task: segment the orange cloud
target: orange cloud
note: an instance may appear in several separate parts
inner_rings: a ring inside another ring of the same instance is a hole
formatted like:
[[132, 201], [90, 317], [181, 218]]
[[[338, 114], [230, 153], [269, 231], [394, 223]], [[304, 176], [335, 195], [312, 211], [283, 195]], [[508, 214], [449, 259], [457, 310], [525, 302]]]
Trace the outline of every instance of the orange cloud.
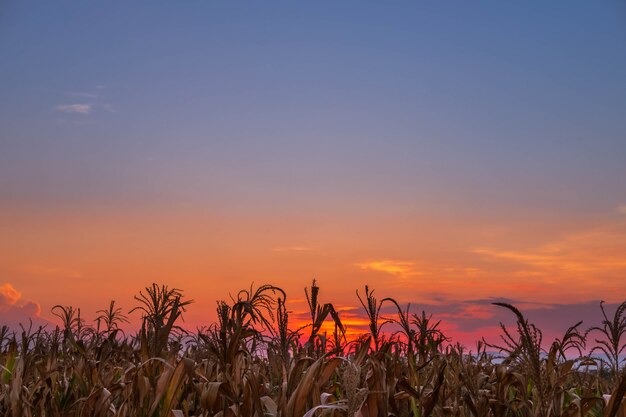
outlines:
[[626, 279], [626, 223], [624, 222], [566, 235], [561, 238], [534, 247], [522, 249], [487, 247], [478, 248], [471, 251], [487, 261], [505, 268], [507, 274], [514, 279], [525, 278], [530, 285], [539, 284], [545, 289], [550, 289], [554, 294], [561, 293], [570, 297], [574, 295], [588, 299], [592, 293], [594, 297], [609, 298], [613, 301], [622, 301], [626, 294], [626, 290], [623, 284]]
[[15, 305], [20, 298], [21, 298], [22, 294], [15, 289], [9, 282], [0, 287], [0, 310], [5, 306], [10, 306]]
[[37, 326], [46, 324], [48, 322], [41, 315], [41, 308], [39, 304], [29, 300], [22, 300], [22, 294], [9, 283], [0, 286], [0, 325], [7, 325], [11, 328], [15, 329], [19, 327], [19, 324], [27, 324], [32, 320], [33, 324]]
[[27, 265], [22, 268], [24, 272], [30, 274], [39, 276], [54, 277], [79, 278], [82, 278], [82, 274], [80, 272], [73, 269], [57, 267], [55, 266], [50, 266], [31, 264], [33, 265]]
[[477, 265], [464, 264], [456, 260], [437, 259], [429, 260], [424, 259], [416, 260], [398, 260], [384, 259], [382, 260], [373, 260], [354, 264], [362, 271], [388, 275], [385, 284], [389, 293], [384, 295], [397, 297], [400, 289], [403, 291], [401, 299], [411, 294], [421, 297], [420, 300], [414, 299], [410, 301], [424, 301], [423, 297], [430, 298], [436, 294], [445, 294], [450, 295], [464, 291], [470, 287], [474, 293], [472, 295], [465, 293], [464, 296], [485, 296], [489, 294], [478, 294], [485, 283], [480, 281], [485, 272]]
[[278, 247], [271, 249], [275, 252], [303, 252], [312, 250], [312, 248], [304, 246], [289, 246], [285, 247]]
[[389, 273], [395, 275], [413, 275], [417, 271], [414, 271], [415, 263], [408, 261], [386, 260], [382, 260], [378, 261], [373, 261], [362, 263], [355, 264], [363, 270], [370, 270], [384, 272]]
[[418, 269], [417, 263], [412, 261], [387, 260], [374, 260], [355, 264], [355, 266], [364, 271], [382, 272], [394, 276], [397, 280], [396, 284], [401, 284], [413, 278], [424, 275], [424, 272]]

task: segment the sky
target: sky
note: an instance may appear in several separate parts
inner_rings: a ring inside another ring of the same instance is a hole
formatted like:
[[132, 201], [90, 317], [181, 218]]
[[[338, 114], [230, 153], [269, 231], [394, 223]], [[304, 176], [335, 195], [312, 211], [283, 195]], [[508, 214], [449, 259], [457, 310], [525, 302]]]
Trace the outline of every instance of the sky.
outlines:
[[335, 303], [353, 333], [364, 329], [355, 290], [368, 284], [379, 298], [388, 297], [433, 315], [454, 339], [468, 344], [484, 335], [496, 335], [498, 322], [512, 319], [490, 302], [506, 300], [518, 306], [550, 334], [559, 334], [580, 319], [590, 326], [600, 321], [599, 300], [614, 306], [626, 299], [626, 7], [624, 1], [484, 2], [329, 2], [167, 2], [157, 1], [59, 2], [6, 0], [0, 6], [0, 319], [14, 326], [18, 321], [55, 322], [50, 310], [56, 304], [78, 306], [87, 320], [113, 299], [129, 310], [138, 291], [153, 281], [180, 288], [195, 301], [185, 315], [187, 326], [194, 327], [214, 321], [216, 302], [243, 288], [270, 283], [286, 289], [293, 320], [305, 319], [304, 288], [316, 277], [323, 301]]

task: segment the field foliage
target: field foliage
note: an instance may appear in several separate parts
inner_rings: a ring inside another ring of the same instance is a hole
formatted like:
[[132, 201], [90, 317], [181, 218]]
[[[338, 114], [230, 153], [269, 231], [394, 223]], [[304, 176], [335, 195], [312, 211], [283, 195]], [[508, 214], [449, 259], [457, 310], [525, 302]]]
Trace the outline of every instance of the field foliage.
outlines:
[[[167, 417], [197, 416], [214, 417], [310, 417], [318, 416], [381, 417], [395, 416], [524, 417], [625, 416], [626, 372], [621, 358], [626, 348], [626, 301], [611, 317], [601, 303], [604, 321], [584, 330], [581, 322], [575, 323], [554, 341], [544, 341], [542, 331], [511, 304], [496, 303], [517, 321], [513, 327], [502, 326], [501, 342], [493, 345], [480, 340], [472, 351], [451, 343], [440, 329], [438, 322], [424, 312], [415, 313], [390, 298], [377, 299], [369, 286], [356, 293], [359, 304], [369, 321], [369, 332], [356, 340], [347, 340], [341, 317], [332, 304], [321, 302], [320, 288], [314, 282], [305, 291], [311, 322], [297, 329], [290, 326], [284, 290], [269, 284], [240, 291], [231, 300], [217, 302], [217, 322], [192, 334], [181, 327], [181, 320], [191, 301], [179, 289], [153, 284], [136, 295], [136, 307], [127, 313], [113, 303], [101, 311], [92, 325], [82, 320], [79, 308], [56, 306], [51, 311], [63, 324], [55, 329], [26, 327], [17, 332], [2, 326], [0, 333], [0, 416]], [[142, 317], [141, 331], [127, 336], [121, 329], [131, 313]]]

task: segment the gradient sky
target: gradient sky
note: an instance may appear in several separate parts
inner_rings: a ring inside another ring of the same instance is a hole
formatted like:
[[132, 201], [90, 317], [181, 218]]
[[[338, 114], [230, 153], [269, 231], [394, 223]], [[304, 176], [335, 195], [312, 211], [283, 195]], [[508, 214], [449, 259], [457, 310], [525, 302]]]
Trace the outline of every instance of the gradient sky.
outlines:
[[2, 1], [0, 9], [0, 319], [12, 323], [30, 316], [49, 318], [53, 304], [77, 305], [89, 319], [112, 298], [128, 309], [137, 290], [155, 281], [177, 286], [196, 301], [186, 316], [190, 327], [213, 320], [216, 300], [251, 284], [273, 283], [287, 289], [295, 316], [304, 309], [302, 288], [317, 277], [324, 300], [337, 304], [354, 331], [361, 326], [354, 290], [368, 284], [382, 297], [389, 296], [434, 313], [459, 340], [469, 341], [491, 332], [504, 313], [488, 305], [494, 298], [514, 301], [550, 331], [561, 331], [579, 319], [596, 320], [600, 298], [612, 304], [626, 299], [626, 5], [623, 1], [501, 2], [155, 2], [58, 2]]

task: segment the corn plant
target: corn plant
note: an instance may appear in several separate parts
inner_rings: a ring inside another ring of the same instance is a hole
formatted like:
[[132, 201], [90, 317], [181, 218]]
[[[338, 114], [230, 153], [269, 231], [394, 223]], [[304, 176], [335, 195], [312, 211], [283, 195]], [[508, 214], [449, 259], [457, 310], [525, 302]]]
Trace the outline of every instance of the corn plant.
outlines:
[[[0, 326], [0, 416], [19, 417], [387, 417], [619, 417], [625, 416], [626, 371], [603, 373], [599, 357], [583, 356], [590, 343], [577, 322], [551, 343], [543, 343], [543, 333], [512, 304], [498, 304], [516, 317], [514, 331], [502, 325], [502, 338], [498, 344], [478, 343], [474, 353], [459, 344], [451, 344], [441, 330], [439, 321], [423, 312], [414, 314], [391, 299], [376, 300], [369, 288], [355, 300], [364, 307], [372, 325], [366, 335], [346, 343], [344, 329], [332, 304], [320, 304], [317, 283], [305, 290], [312, 321], [305, 327], [291, 329], [284, 290], [269, 284], [246, 289], [217, 304], [217, 321], [194, 332], [183, 332], [180, 320], [189, 302], [180, 290], [154, 284], [142, 290], [135, 299], [137, 306], [130, 311], [142, 312], [142, 330], [129, 336], [118, 330], [127, 318], [115, 304], [98, 311], [94, 326], [86, 322], [75, 307], [55, 306], [52, 312], [62, 325], [51, 329], [24, 325], [21, 330]], [[607, 330], [613, 339], [597, 345], [608, 349], [622, 346], [617, 332], [623, 311], [617, 320], [607, 320], [598, 328]], [[335, 326], [332, 349], [328, 350], [321, 329], [329, 315]], [[383, 318], [380, 314], [383, 300], [397, 306], [397, 317]], [[387, 319], [396, 322], [400, 330], [387, 336], [381, 329]], [[301, 331], [309, 326], [311, 331], [301, 344]], [[487, 350], [496, 348], [498, 355]]]
[[390, 299], [386, 298], [379, 301], [374, 297], [374, 290], [370, 290], [368, 284], [365, 287], [365, 299], [363, 299], [357, 289], [356, 294], [358, 299], [369, 321], [368, 326], [374, 345], [374, 350], [377, 351], [379, 350], [380, 339], [382, 334], [382, 329], [384, 325], [392, 322], [392, 319], [381, 319], [380, 312], [385, 301], [390, 301]]
[[142, 343], [147, 350], [143, 353], [153, 356], [162, 356], [166, 350], [170, 334], [174, 331], [183, 331], [185, 330], [175, 323], [182, 318], [182, 314], [193, 300], [184, 300], [182, 292], [178, 289], [153, 283], [142, 291], [135, 298], [140, 304], [129, 312], [140, 311], [142, 314], [142, 326], [141, 337]]
[[600, 334], [600, 337], [595, 339], [597, 345], [592, 348], [591, 353], [597, 352], [603, 354], [608, 362], [610, 370], [614, 379], [618, 380], [623, 360], [620, 356], [626, 348], [626, 340], [623, 339], [626, 334], [626, 301], [620, 304], [617, 308], [612, 319], [609, 319], [605, 310], [604, 301], [600, 301], [600, 306], [603, 317], [602, 326], [594, 326], [589, 329], [587, 333], [595, 332]]

